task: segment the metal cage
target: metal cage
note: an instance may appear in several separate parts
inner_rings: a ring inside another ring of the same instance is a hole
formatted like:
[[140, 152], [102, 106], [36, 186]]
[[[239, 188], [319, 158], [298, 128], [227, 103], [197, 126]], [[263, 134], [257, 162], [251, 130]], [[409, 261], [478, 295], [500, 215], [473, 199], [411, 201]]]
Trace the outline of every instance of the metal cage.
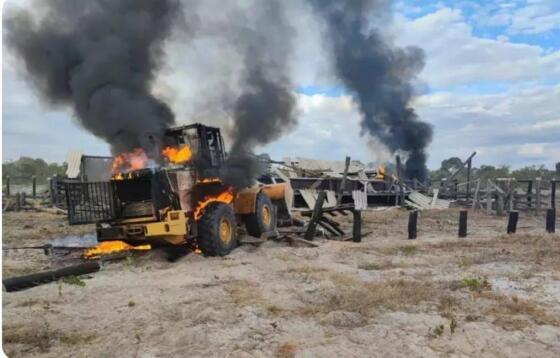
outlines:
[[93, 223], [115, 219], [118, 215], [118, 211], [120, 207], [115, 191], [113, 182], [77, 182], [67, 181], [65, 184], [66, 195], [68, 210], [69, 225]]

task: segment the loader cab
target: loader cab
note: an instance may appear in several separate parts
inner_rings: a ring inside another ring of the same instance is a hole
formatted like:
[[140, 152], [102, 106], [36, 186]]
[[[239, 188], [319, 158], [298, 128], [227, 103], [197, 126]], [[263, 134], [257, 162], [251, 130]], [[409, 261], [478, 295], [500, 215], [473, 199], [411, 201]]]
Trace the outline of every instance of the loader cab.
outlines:
[[188, 145], [191, 149], [195, 158], [199, 161], [203, 162], [205, 167], [210, 167], [215, 168], [221, 165], [225, 158], [225, 151], [222, 136], [219, 128], [206, 126], [198, 123], [197, 124], [187, 125], [173, 128], [166, 130], [164, 141], [165, 145], [179, 146], [184, 145]]

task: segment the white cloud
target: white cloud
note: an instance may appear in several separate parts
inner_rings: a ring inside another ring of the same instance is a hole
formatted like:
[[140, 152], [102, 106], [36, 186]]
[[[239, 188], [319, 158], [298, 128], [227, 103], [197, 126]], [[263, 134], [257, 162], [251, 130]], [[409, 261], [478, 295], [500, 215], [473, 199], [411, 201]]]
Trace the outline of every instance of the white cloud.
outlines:
[[560, 29], [560, 3], [556, 0], [529, 0], [526, 5], [515, 10], [511, 17], [511, 24], [509, 28], [509, 33], [534, 34], [547, 32], [556, 29]]
[[514, 166], [522, 166], [530, 164], [545, 164], [550, 166], [560, 159], [560, 122], [559, 118], [560, 108], [560, 85], [535, 87], [530, 89], [516, 89], [497, 94], [486, 95], [476, 94], [472, 95], [448, 92], [434, 93], [417, 98], [416, 106], [421, 117], [435, 126], [434, 141], [431, 148], [430, 167], [437, 167], [442, 160], [452, 155], [463, 157], [475, 150], [480, 153], [476, 159], [483, 163], [496, 164], [510, 164]]
[[430, 86], [452, 86], [470, 83], [498, 81], [503, 82], [536, 81], [560, 79], [560, 51], [548, 53], [541, 47], [532, 45], [508, 42], [506, 37], [501, 37], [497, 40], [476, 37], [470, 24], [467, 23], [461, 11], [445, 7], [425, 16], [410, 21], [400, 16], [397, 23], [398, 42], [402, 45], [414, 45], [422, 47], [427, 53], [427, 65], [421, 76]]
[[287, 156], [301, 156], [322, 159], [342, 160], [347, 155], [351, 155], [353, 159], [358, 159], [366, 162], [382, 160], [385, 153], [371, 151], [367, 137], [360, 136], [360, 116], [351, 98], [347, 96], [331, 97], [319, 94], [311, 95], [299, 94], [298, 99], [300, 114], [299, 125], [295, 130], [279, 140], [261, 149], [270, 153], [273, 158], [281, 158]]

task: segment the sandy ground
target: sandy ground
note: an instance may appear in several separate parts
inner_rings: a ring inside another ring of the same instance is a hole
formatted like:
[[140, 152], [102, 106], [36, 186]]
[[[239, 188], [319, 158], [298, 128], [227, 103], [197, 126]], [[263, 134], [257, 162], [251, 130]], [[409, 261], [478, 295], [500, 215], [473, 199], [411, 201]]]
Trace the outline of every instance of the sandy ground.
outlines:
[[[450, 210], [419, 213], [419, 240], [406, 240], [407, 213], [397, 210], [364, 214], [365, 231], [371, 232], [361, 243], [341, 242], [318, 239], [319, 247], [290, 246], [286, 243], [268, 242], [258, 247], [243, 245], [226, 258], [209, 258], [191, 254], [171, 263], [161, 249], [105, 266], [103, 270], [82, 281], [85, 285], [53, 283], [15, 293], [3, 293], [3, 350], [11, 357], [165, 357], [170, 356], [203, 357], [463, 357], [560, 357], [560, 236], [544, 234], [544, 219], [521, 214], [518, 233], [511, 236], [504, 235], [506, 219], [469, 212], [469, 236], [465, 239], [456, 238], [458, 212]], [[64, 216], [34, 212], [30, 223], [25, 213], [4, 213], [3, 246], [38, 245], [55, 236], [88, 232], [92, 227], [67, 227]], [[3, 260], [4, 278], [61, 264], [35, 250], [4, 251]]]

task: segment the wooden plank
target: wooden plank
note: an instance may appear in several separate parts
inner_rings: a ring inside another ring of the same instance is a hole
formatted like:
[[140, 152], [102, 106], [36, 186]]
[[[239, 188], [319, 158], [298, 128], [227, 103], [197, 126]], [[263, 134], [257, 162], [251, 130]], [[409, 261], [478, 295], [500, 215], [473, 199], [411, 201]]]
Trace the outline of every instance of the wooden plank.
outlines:
[[318, 220], [318, 225], [322, 227], [334, 236], [341, 236], [345, 233], [344, 232], [340, 233], [328, 223], [324, 221], [320, 220], [319, 222]]
[[473, 199], [472, 209], [476, 209], [476, 206], [478, 202], [479, 198], [480, 182], [482, 181], [479, 179], [478, 178]]
[[345, 188], [346, 184], [347, 176], [351, 158], [347, 155], [345, 159], [345, 164], [344, 171], [341, 183], [338, 191], [337, 200], [337, 205], [340, 205]]
[[430, 207], [433, 208], [435, 208], [438, 198], [439, 192], [439, 188], [435, 188], [434, 191], [431, 203], [430, 202]]
[[492, 210], [492, 192], [489, 178], [487, 182], [486, 193], [486, 208], [487, 214], [491, 214]]
[[307, 245], [311, 247], [319, 247], [319, 245], [313, 242], [299, 237], [293, 236], [285, 236], [284, 238], [286, 241], [300, 243]]
[[319, 220], [322, 215], [322, 208], [326, 195], [325, 191], [320, 191], [314, 206], [313, 213], [309, 222], [305, 236], [305, 239], [309, 240], [313, 240], [315, 233], [316, 227]]

